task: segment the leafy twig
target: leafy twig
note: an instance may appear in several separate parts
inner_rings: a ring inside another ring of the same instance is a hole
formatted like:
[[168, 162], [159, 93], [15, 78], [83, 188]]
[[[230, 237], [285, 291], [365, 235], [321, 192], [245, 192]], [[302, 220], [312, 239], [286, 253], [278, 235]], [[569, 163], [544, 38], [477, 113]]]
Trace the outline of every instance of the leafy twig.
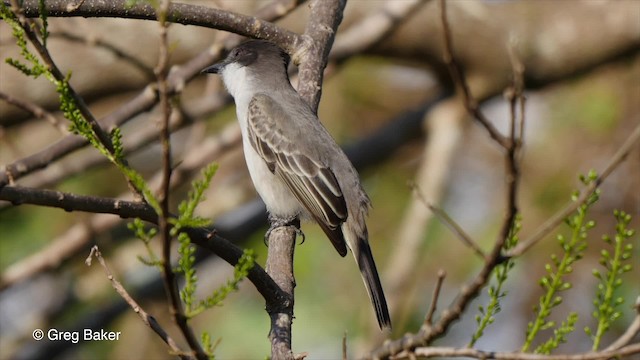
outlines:
[[601, 250], [601, 257], [599, 263], [607, 270], [604, 275], [597, 269], [593, 269], [593, 274], [600, 282], [598, 285], [597, 298], [593, 301], [596, 309], [593, 313], [593, 317], [597, 319], [598, 323], [594, 333], [589, 327], [585, 328], [586, 333], [591, 336], [593, 343], [592, 351], [598, 350], [604, 333], [608, 331], [612, 322], [620, 318], [621, 312], [615, 309], [624, 302], [624, 298], [620, 297], [614, 298], [615, 290], [622, 285], [622, 280], [621, 276], [625, 273], [631, 271], [632, 267], [630, 260], [632, 256], [633, 244], [626, 241], [635, 235], [635, 230], [627, 228], [631, 220], [631, 216], [623, 211], [614, 210], [614, 215], [617, 221], [616, 228], [616, 234], [613, 239], [607, 235], [603, 236], [603, 240], [608, 244], [614, 246], [613, 255], [606, 249]]

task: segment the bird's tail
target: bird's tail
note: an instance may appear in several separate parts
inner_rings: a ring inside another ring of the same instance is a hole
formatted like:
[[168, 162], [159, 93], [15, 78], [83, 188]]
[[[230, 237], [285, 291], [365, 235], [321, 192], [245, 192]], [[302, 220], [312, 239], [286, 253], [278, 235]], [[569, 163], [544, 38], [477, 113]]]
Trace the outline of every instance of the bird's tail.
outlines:
[[391, 329], [391, 321], [385, 297], [381, 283], [371, 250], [366, 237], [356, 236], [353, 242], [349, 241], [351, 248], [361, 273], [362, 277], [375, 311], [379, 325], [381, 329]]

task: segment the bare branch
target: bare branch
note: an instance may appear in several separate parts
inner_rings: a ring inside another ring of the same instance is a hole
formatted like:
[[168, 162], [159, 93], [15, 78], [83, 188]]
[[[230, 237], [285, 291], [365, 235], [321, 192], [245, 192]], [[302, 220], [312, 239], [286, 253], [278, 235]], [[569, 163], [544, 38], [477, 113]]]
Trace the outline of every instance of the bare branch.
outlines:
[[401, 1], [387, 0], [384, 5], [374, 13], [365, 17], [357, 23], [349, 27], [346, 31], [342, 31], [335, 44], [329, 57], [333, 60], [340, 61], [354, 54], [361, 53], [368, 48], [382, 41], [402, 24], [408, 18], [417, 12], [429, 0], [419, 0]]
[[46, 120], [63, 134], [68, 135], [69, 133], [65, 125], [62, 124], [54, 115], [37, 105], [33, 103], [16, 98], [10, 95], [0, 91], [0, 99], [5, 100], [6, 102], [16, 106], [30, 113], [34, 116], [40, 119]]
[[514, 248], [505, 254], [507, 256], [520, 256], [539, 241], [549, 234], [555, 228], [564, 221], [564, 219], [576, 210], [579, 206], [585, 202], [588, 198], [624, 160], [638, 143], [640, 140], [640, 125], [638, 125], [631, 133], [622, 145], [612, 157], [609, 162], [599, 174], [597, 178], [581, 191], [580, 195], [576, 200], [569, 203], [562, 209], [540, 226], [537, 232], [521, 242]]
[[[49, 146], [41, 151], [18, 160], [8, 165], [6, 165], [4, 171], [0, 172], [0, 186], [7, 184], [10, 178], [16, 180], [37, 170], [45, 168], [57, 160], [71, 153], [76, 150], [88, 145], [88, 141], [84, 138], [76, 135], [68, 135], [68, 136]], [[150, 86], [129, 102], [107, 116], [100, 121], [101, 126], [108, 130], [120, 125], [131, 119], [137, 115], [149, 110], [157, 103], [157, 94], [154, 88]]]
[[[21, 26], [25, 34], [40, 56], [50, 72], [58, 82], [67, 82], [66, 78], [59, 69], [45, 46], [41, 43], [24, 14], [20, 4], [17, 0], [11, 0], [11, 6], [12, 10], [18, 19]], [[84, 101], [84, 99], [78, 95], [70, 84], [68, 88], [69, 93], [85, 120], [90, 124], [92, 129], [96, 136], [109, 152], [114, 153], [114, 148], [110, 138], [106, 132], [101, 127]]]
[[[254, 17], [203, 6], [188, 4], [174, 3], [169, 6], [166, 19], [168, 22], [212, 28], [237, 33], [244, 36], [272, 41], [288, 51], [291, 52], [298, 47], [301, 40], [300, 35], [279, 27], [272, 23]], [[113, 0], [109, 1], [93, 0], [85, 0], [78, 6], [70, 9], [68, 0], [46, 0], [46, 7], [49, 17], [97, 17], [106, 18], [110, 17], [149, 20], [157, 20], [158, 16], [155, 8], [146, 2], [136, 2], [132, 5], [127, 5], [127, 0]], [[25, 16], [30, 17], [40, 16], [38, 0], [25, 0], [23, 6]]]
[[437, 274], [437, 280], [436, 285], [434, 289], [430, 306], [424, 321], [423, 326], [429, 328], [432, 324], [433, 316], [437, 307], [437, 303], [439, 298], [441, 288], [445, 278], [446, 272], [442, 269], [440, 269]]
[[135, 56], [127, 53], [116, 46], [98, 37], [85, 37], [66, 31], [53, 31], [48, 35], [51, 37], [58, 37], [65, 40], [74, 42], [83, 43], [105, 49], [113, 54], [117, 57], [126, 61], [143, 73], [148, 80], [152, 80], [154, 77], [154, 71], [142, 61]]
[[298, 47], [292, 57], [294, 63], [300, 64], [297, 90], [315, 112], [320, 102], [324, 72], [327, 62], [328, 56], [332, 46], [338, 26], [342, 20], [344, 8], [346, 4], [346, 0], [316, 0], [311, 2], [310, 6], [311, 8], [310, 19], [303, 35], [304, 43], [301, 47]]
[[[489, 122], [482, 122], [489, 131], [492, 138], [507, 150], [505, 155], [507, 167], [507, 213], [499, 235], [494, 244], [490, 254], [484, 256], [485, 262], [483, 267], [472, 281], [461, 288], [458, 296], [450, 306], [443, 311], [438, 322], [432, 326], [429, 322], [425, 322], [418, 333], [405, 336], [398, 340], [387, 343], [370, 355], [373, 358], [386, 357], [390, 355], [395, 355], [402, 351], [406, 351], [411, 356], [415, 356], [414, 350], [419, 346], [426, 344], [443, 335], [452, 323], [460, 318], [468, 305], [479, 293], [489, 280], [494, 268], [504, 259], [502, 255], [503, 247], [511, 233], [518, 210], [516, 197], [518, 188], [519, 176], [517, 157], [520, 146], [516, 139], [520, 137], [515, 128], [516, 120], [515, 104], [522, 99], [522, 72], [519, 72], [519, 76], [514, 76], [514, 85], [512, 105], [512, 126], [509, 139], [505, 139], [496, 132], [492, 132], [492, 127]], [[476, 111], [471, 105], [468, 89], [464, 90], [467, 83], [451, 54], [451, 35], [447, 23], [445, 5], [444, 1], [440, 1], [441, 11], [441, 19], [443, 23], [447, 62], [450, 64], [455, 81], [462, 87], [465, 94], [465, 104], [469, 113]]]
[[470, 248], [482, 259], [486, 259], [486, 255], [477, 243], [466, 233], [462, 227], [458, 224], [443, 210], [435, 206], [428, 202], [421, 190], [416, 184], [410, 185], [418, 197], [429, 210], [448, 228], [466, 245]]
[[173, 353], [177, 355], [182, 359], [191, 359], [191, 357], [185, 354], [183, 350], [181, 350], [177, 344], [166, 332], [155, 319], [155, 318], [147, 313], [129, 294], [119, 281], [115, 279], [115, 278], [108, 266], [97, 246], [93, 246], [90, 253], [85, 262], [86, 262], [87, 266], [91, 266], [91, 260], [94, 255], [97, 258], [100, 264], [103, 268], [112, 286], [116, 291], [142, 320], [144, 324], [151, 328], [171, 349]]
[[[90, 196], [76, 195], [57, 191], [28, 188], [16, 186], [5, 186], [0, 188], [0, 200], [6, 200], [16, 204], [28, 204], [45, 206], [63, 209], [67, 211], [84, 211], [96, 213], [106, 213], [115, 214], [122, 218], [139, 218], [147, 222], [158, 225], [158, 217], [151, 206], [143, 203]], [[200, 228], [187, 228], [182, 230], [188, 234], [192, 242], [216, 254], [233, 266], [237, 264], [243, 253], [239, 247], [208, 229]], [[272, 302], [277, 303], [285, 296], [273, 279], [257, 264], [249, 272], [248, 278], [265, 299], [268, 305]]]
[[481, 125], [486, 129], [493, 140], [506, 149], [510, 146], [507, 139], [497, 131], [493, 125], [484, 115], [481, 111], [478, 103], [473, 97], [460, 65], [455, 60], [453, 52], [453, 41], [446, 13], [446, 2], [443, 0], [439, 0], [444, 41], [444, 62], [449, 69], [451, 77], [458, 88], [463, 97], [465, 105], [468, 110]]
[[170, 201], [170, 189], [172, 170], [170, 131], [169, 123], [172, 109], [170, 101], [169, 88], [167, 80], [169, 69], [168, 30], [169, 23], [166, 21], [171, 0], [162, 0], [157, 10], [160, 29], [160, 37], [158, 63], [154, 70], [157, 80], [161, 113], [159, 138], [162, 149], [162, 173], [160, 207], [160, 213], [158, 217], [159, 231], [162, 244], [162, 271], [164, 287], [169, 301], [169, 311], [191, 350], [199, 360], [208, 360], [208, 356], [204, 351], [192, 329], [187, 323], [188, 319], [184, 312], [183, 307], [177, 285], [176, 277], [171, 262], [171, 245], [173, 238], [171, 234], [170, 213], [169, 207]]
[[271, 343], [271, 356], [275, 359], [294, 359], [294, 355], [292, 351], [292, 324], [294, 316], [294, 292], [295, 284], [293, 260], [294, 260], [295, 241], [300, 224], [298, 219], [289, 226], [282, 226], [274, 229], [270, 232], [268, 240], [269, 245], [265, 270], [288, 296], [280, 302], [267, 305], [266, 309], [270, 316], [271, 322], [269, 334], [269, 339]]
[[442, 347], [416, 348], [415, 353], [411, 354], [407, 352], [399, 354], [395, 359], [412, 359], [416, 356], [431, 358], [432, 357], [460, 357], [482, 359], [515, 360], [603, 360], [613, 358], [619, 358], [629, 356], [640, 353], [640, 344], [632, 344], [615, 351], [588, 352], [569, 355], [547, 355], [513, 352], [501, 352], [485, 351], [467, 348], [446, 348]]

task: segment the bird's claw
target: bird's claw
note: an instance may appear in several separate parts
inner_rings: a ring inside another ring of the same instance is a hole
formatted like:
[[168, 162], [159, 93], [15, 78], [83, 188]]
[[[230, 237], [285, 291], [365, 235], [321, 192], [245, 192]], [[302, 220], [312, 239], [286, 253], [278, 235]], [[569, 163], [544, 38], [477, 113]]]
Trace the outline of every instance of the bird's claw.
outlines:
[[300, 221], [297, 216], [285, 217], [279, 217], [269, 214], [268, 218], [270, 226], [266, 232], [264, 238], [264, 243], [268, 248], [269, 237], [270, 239], [271, 232], [277, 228], [282, 227], [290, 226], [294, 227], [297, 236], [301, 236], [302, 240], [300, 244], [304, 243], [306, 237], [300, 228]]

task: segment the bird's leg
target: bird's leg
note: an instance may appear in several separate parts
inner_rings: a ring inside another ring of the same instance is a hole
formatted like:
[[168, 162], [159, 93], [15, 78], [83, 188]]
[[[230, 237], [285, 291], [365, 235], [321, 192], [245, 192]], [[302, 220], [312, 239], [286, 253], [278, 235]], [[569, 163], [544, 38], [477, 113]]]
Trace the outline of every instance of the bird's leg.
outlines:
[[269, 228], [265, 234], [264, 240], [266, 245], [268, 246], [268, 240], [272, 231], [277, 228], [281, 227], [292, 226], [294, 227], [297, 235], [302, 237], [301, 245], [305, 240], [305, 235], [300, 228], [300, 221], [297, 215], [286, 217], [279, 217], [269, 213], [268, 218], [270, 224]]

